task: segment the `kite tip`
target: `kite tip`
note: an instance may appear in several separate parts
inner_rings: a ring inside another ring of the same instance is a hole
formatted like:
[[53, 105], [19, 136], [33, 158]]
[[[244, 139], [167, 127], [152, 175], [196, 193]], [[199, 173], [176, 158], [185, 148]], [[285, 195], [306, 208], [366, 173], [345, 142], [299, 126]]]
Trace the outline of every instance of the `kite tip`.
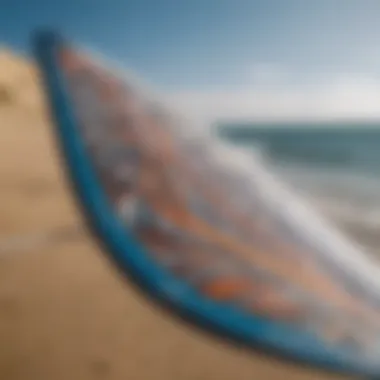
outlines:
[[32, 44], [36, 50], [45, 50], [57, 44], [62, 42], [62, 38], [59, 32], [53, 28], [49, 27], [39, 27], [34, 29], [31, 33], [31, 40]]

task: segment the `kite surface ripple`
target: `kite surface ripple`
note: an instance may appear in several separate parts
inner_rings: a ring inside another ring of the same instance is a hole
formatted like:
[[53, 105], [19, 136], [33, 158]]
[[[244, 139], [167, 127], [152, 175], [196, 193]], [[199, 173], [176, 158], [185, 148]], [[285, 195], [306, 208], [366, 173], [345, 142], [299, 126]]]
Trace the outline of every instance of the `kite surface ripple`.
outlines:
[[372, 376], [380, 375], [380, 291], [374, 275], [359, 259], [360, 265], [347, 259], [346, 266], [342, 265], [342, 254], [348, 258], [355, 249], [344, 241], [335, 242], [333, 233], [306, 227], [313, 222], [302, 219], [303, 208], [292, 198], [275, 191], [275, 180], [263, 165], [257, 162], [247, 171], [242, 163], [227, 164], [221, 159], [231, 153], [222, 143], [183, 136], [185, 128], [178, 119], [130, 78], [119, 74], [51, 32], [38, 33], [33, 42], [56, 127], [58, 139], [75, 192], [92, 229], [121, 269], [151, 296], [178, 314], [203, 328], [237, 343], [272, 351], [290, 359], [336, 371], [352, 372]]

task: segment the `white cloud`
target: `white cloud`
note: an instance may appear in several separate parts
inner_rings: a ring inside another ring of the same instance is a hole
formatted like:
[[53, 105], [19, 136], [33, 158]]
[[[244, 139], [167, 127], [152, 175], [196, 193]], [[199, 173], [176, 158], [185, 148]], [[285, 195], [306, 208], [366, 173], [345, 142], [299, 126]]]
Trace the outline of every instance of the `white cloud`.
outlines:
[[299, 86], [288, 84], [284, 85], [284, 74], [279, 75], [279, 71], [259, 69], [255, 71], [255, 75], [261, 79], [261, 86], [246, 86], [234, 91], [200, 92], [187, 92], [171, 94], [167, 94], [167, 98], [172, 105], [192, 118], [208, 122], [217, 119], [279, 120], [303, 120], [373, 118], [380, 119], [380, 81], [374, 77], [362, 74], [341, 74], [332, 79], [327, 83], [314, 84], [313, 86]]
[[248, 68], [247, 72], [247, 76], [248, 80], [251, 80], [252, 84], [262, 86], [270, 86], [274, 85], [276, 86], [281, 85], [285, 83], [289, 80], [289, 74], [281, 65], [270, 63], [259, 63], [253, 65]]

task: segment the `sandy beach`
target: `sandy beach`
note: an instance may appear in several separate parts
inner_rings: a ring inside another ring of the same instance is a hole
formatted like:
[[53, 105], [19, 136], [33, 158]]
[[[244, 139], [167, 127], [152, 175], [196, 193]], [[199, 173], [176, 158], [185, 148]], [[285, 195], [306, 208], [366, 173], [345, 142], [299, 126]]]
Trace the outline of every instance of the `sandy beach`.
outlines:
[[[21, 249], [18, 243], [0, 250], [0, 380], [74, 380], [107, 379], [111, 380], [132, 379], [178, 380], [277, 379], [291, 380], [334, 379], [342, 378], [285, 364], [225, 345], [169, 317], [136, 292], [118, 272], [88, 234], [79, 232], [50, 244], [31, 240], [27, 249]], [[14, 96], [0, 104], [0, 242], [14, 235], [23, 236], [68, 226], [69, 230], [82, 224], [59, 164], [53, 140], [33, 72], [20, 67], [15, 73], [15, 85], [7, 83], [6, 88], [12, 85]], [[23, 91], [16, 78], [23, 77]], [[23, 97], [17, 96], [22, 90]]]

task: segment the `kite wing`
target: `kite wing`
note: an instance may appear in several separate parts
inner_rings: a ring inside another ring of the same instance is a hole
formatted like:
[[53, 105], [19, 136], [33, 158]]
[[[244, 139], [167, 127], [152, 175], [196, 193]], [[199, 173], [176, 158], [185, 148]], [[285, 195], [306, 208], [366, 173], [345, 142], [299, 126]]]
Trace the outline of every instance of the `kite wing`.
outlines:
[[380, 276], [358, 249], [322, 221], [280, 184], [276, 180], [268, 169], [258, 161], [247, 162], [243, 153], [236, 152], [217, 141], [187, 134], [189, 129], [131, 77], [119, 74], [97, 59], [70, 45], [54, 32], [37, 33], [34, 45], [63, 158], [81, 207], [93, 232], [100, 240], [106, 253], [111, 256], [124, 273], [156, 300], [184, 318], [205, 329], [235, 342], [275, 353], [290, 359], [336, 371], [342, 371], [375, 376], [380, 374]]

